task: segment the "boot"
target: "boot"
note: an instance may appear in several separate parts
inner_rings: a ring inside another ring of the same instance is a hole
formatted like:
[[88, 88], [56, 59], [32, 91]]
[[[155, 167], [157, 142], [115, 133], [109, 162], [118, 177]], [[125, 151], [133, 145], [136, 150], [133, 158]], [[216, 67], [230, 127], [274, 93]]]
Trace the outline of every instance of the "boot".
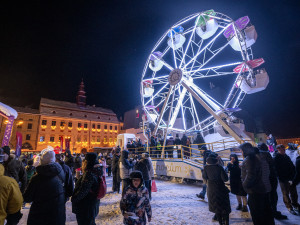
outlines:
[[239, 204], [236, 209], [237, 210], [242, 210], [242, 204]]

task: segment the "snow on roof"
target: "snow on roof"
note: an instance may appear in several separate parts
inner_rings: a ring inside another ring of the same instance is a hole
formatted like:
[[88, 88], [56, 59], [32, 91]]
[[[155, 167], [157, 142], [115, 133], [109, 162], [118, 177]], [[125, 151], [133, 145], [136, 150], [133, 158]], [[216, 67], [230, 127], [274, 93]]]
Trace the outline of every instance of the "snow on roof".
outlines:
[[0, 112], [1, 112], [7, 116], [10, 117], [8, 116], [13, 116], [15, 120], [18, 116], [18, 114], [16, 110], [12, 108], [7, 105], [4, 105], [6, 104], [0, 102]]

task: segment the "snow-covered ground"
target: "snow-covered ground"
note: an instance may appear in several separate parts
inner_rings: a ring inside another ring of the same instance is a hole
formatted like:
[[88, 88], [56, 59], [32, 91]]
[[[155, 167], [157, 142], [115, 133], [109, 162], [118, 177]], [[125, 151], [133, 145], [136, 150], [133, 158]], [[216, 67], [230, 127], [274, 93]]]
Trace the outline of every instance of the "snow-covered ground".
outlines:
[[[152, 219], [151, 225], [167, 225], [171, 224], [182, 225], [195, 225], [218, 224], [218, 222], [212, 222], [213, 213], [209, 212], [207, 200], [203, 201], [197, 198], [196, 194], [200, 192], [201, 188], [199, 185], [192, 185], [184, 184], [168, 181], [156, 180], [158, 191], [159, 192], [153, 193], [153, 197], [151, 202], [153, 218]], [[116, 194], [108, 193], [101, 201], [100, 208], [100, 212], [96, 220], [96, 224], [107, 225], [105, 224], [113, 225], [122, 224], [123, 217], [122, 216], [119, 207], [119, 203], [121, 196], [120, 194]], [[235, 210], [237, 203], [234, 195], [230, 195], [232, 212], [230, 215], [230, 224], [238, 225], [239, 224], [252, 224], [251, 218], [249, 213], [244, 213]], [[279, 221], [274, 221], [278, 224], [290, 224], [288, 225], [300, 224], [300, 216], [294, 216], [290, 214], [284, 206], [280, 189], [278, 189], [279, 199], [278, 208], [283, 214], [288, 216], [289, 219], [281, 222]], [[71, 211], [71, 204], [69, 201], [67, 204], [67, 225], [73, 225], [77, 224], [75, 215]], [[23, 209], [22, 212], [24, 214], [20, 224], [25, 225], [27, 220], [29, 209]], [[107, 192], [111, 192], [112, 178], [108, 176], [107, 181], [109, 187]], [[300, 188], [298, 185], [298, 192], [300, 195]], [[28, 208], [31, 205], [27, 204]]]

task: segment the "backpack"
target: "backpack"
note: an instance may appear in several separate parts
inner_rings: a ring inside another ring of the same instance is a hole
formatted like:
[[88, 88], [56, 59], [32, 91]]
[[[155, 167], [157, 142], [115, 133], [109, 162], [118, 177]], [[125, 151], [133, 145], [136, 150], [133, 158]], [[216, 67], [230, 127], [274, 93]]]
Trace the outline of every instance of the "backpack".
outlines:
[[100, 177], [99, 175], [98, 179], [99, 177], [99, 185], [97, 193], [97, 199], [99, 200], [105, 196], [107, 192], [107, 189], [106, 180], [105, 176]]

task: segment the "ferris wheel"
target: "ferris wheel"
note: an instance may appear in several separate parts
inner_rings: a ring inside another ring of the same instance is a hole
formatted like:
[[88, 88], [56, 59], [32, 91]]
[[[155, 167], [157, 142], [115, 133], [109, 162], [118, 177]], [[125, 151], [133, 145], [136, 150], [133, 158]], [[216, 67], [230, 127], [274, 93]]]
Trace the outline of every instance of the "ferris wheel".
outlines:
[[[218, 132], [232, 136], [236, 139], [241, 138], [237, 131], [238, 121], [232, 114], [239, 110], [239, 106], [247, 94], [252, 94], [264, 90], [269, 82], [269, 77], [265, 69], [258, 69], [264, 62], [263, 58], [254, 59], [251, 47], [256, 41], [257, 33], [248, 16], [242, 17], [235, 21], [223, 14], [212, 10], [202, 12], [191, 15], [183, 19], [168, 29], [155, 45], [148, 58], [143, 71], [140, 90], [142, 103], [146, 121], [154, 125], [154, 133], [161, 129], [169, 131], [182, 132], [191, 132], [196, 130], [203, 132], [213, 128]], [[218, 87], [223, 93], [217, 93]]]

